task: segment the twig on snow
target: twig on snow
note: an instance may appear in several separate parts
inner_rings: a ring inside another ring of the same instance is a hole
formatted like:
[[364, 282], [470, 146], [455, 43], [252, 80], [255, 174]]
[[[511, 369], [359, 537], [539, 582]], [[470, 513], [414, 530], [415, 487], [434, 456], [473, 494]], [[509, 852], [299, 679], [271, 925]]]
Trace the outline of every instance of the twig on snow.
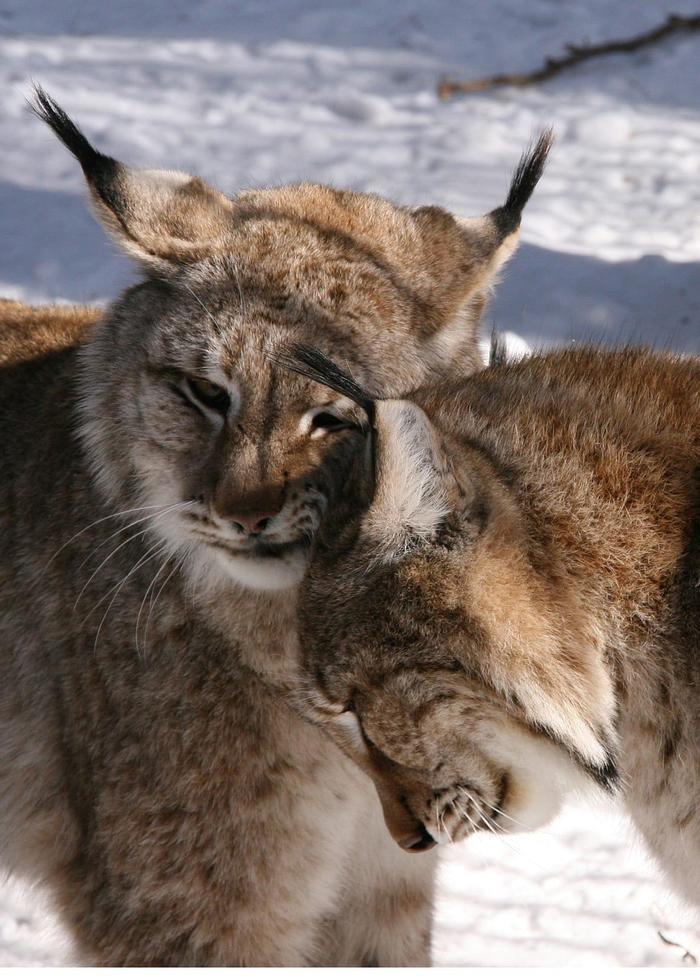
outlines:
[[659, 41], [675, 33], [700, 31], [700, 15], [686, 16], [671, 14], [664, 23], [649, 31], [630, 38], [611, 41], [594, 45], [584, 45], [566, 44], [567, 55], [560, 58], [547, 57], [541, 68], [529, 73], [500, 74], [469, 81], [458, 81], [443, 77], [438, 86], [438, 94], [440, 98], [447, 99], [456, 94], [471, 94], [507, 86], [526, 87], [549, 79], [587, 60], [609, 54], [634, 51]]
[[697, 959], [693, 953], [692, 953], [681, 944], [669, 939], [659, 930], [657, 930], [657, 934], [664, 944], [678, 948], [684, 951], [684, 954], [682, 958], [682, 962], [692, 964], [690, 965], [697, 966]]

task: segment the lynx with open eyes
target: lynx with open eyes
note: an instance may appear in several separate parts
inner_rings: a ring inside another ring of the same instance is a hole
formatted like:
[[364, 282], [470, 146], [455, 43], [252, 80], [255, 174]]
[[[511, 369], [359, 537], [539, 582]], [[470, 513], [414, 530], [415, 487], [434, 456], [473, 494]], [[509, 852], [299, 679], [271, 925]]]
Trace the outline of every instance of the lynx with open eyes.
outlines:
[[[297, 708], [331, 737], [375, 782], [388, 827], [402, 848], [418, 851], [480, 831], [515, 832], [536, 828], [551, 818], [572, 788], [618, 792], [670, 876], [687, 897], [700, 901], [700, 630], [697, 474], [700, 470], [700, 363], [635, 349], [611, 352], [585, 349], [535, 356], [521, 363], [497, 365], [471, 378], [418, 392], [412, 401], [357, 399], [367, 418], [367, 433], [340, 494], [320, 526], [298, 607], [305, 669]], [[286, 364], [349, 394], [338, 369], [317, 352], [301, 349], [287, 355]]]

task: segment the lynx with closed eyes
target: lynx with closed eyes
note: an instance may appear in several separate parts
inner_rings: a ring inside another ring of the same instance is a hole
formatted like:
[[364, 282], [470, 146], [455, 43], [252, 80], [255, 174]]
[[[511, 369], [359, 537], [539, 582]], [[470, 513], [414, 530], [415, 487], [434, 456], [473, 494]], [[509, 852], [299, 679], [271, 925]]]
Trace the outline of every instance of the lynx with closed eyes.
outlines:
[[401, 397], [431, 378], [460, 377], [479, 368], [478, 323], [496, 272], [515, 247], [521, 212], [541, 173], [550, 143], [547, 134], [523, 157], [503, 206], [480, 218], [461, 220], [436, 207], [399, 207], [374, 195], [309, 184], [247, 191], [230, 198], [196, 177], [172, 171], [134, 169], [98, 151], [52, 98], [38, 90], [33, 107], [82, 165], [95, 214], [141, 269], [137, 280], [106, 311], [0, 304], [0, 417], [4, 461], [0, 471], [0, 858], [3, 868], [45, 883], [84, 963], [116, 966], [199, 966], [422, 965], [428, 963], [435, 861], [401, 854], [387, 833], [372, 785], [322, 734], [291, 712], [285, 698], [299, 659], [295, 600], [315, 534], [366, 418], [353, 399], [276, 366], [268, 354], [294, 342], [322, 346], [366, 384]]
[[289, 351], [284, 363], [355, 398], [365, 414], [367, 430], [346, 435], [356, 443], [354, 463], [317, 535], [298, 608], [305, 671], [297, 706], [374, 779], [389, 830], [403, 849], [420, 850], [482, 830], [503, 833], [534, 829], [550, 819], [573, 788], [618, 793], [674, 883], [689, 899], [700, 900], [700, 600], [700, 362], [633, 349], [611, 352], [585, 349], [538, 355], [517, 364], [500, 364], [466, 380], [422, 389], [409, 402], [359, 397], [318, 351]]

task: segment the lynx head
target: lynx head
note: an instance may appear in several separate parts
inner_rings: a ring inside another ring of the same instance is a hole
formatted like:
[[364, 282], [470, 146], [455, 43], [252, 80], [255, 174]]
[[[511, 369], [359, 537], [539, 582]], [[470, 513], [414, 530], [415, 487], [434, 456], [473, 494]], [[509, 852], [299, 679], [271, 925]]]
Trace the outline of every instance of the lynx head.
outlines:
[[134, 170], [97, 151], [57, 104], [39, 89], [34, 108], [81, 163], [96, 214], [123, 249], [138, 260], [145, 274], [109, 311], [83, 351], [82, 437], [100, 489], [113, 506], [150, 509], [158, 537], [176, 553], [181, 551], [198, 587], [236, 582], [255, 589], [290, 587], [302, 578], [309, 543], [327, 503], [330, 475], [341, 471], [350, 431], [357, 435], [357, 409], [350, 400], [330, 396], [326, 387], [278, 368], [266, 353], [290, 342], [321, 345], [366, 384], [398, 396], [436, 376], [461, 375], [478, 369], [477, 322], [496, 272], [514, 248], [522, 210], [541, 173], [551, 139], [546, 133], [517, 169], [506, 204], [483, 218], [459, 221], [438, 208], [400, 208], [376, 196], [310, 184], [247, 192], [232, 199], [186, 173]]
[[542, 568], [531, 558], [537, 549], [514, 493], [482, 453], [439, 432], [416, 404], [398, 400], [374, 401], [367, 395], [355, 396], [349, 378], [339, 384], [337, 370], [311, 351], [297, 351], [286, 363], [354, 398], [368, 421], [340, 496], [321, 523], [300, 597], [300, 637], [305, 659], [299, 705], [374, 779], [391, 833], [405, 848], [418, 849], [484, 829], [510, 833], [539, 826], [555, 813], [565, 791], [579, 785], [611, 788], [615, 783], [612, 687], [596, 630], [557, 568]]

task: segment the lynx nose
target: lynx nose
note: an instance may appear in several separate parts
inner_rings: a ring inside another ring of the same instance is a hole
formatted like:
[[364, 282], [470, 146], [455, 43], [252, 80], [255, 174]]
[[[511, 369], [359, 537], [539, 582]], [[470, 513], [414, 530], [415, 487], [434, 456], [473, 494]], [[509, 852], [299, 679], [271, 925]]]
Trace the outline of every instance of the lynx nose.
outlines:
[[229, 519], [242, 531], [250, 535], [255, 535], [261, 533], [269, 524], [279, 511], [266, 510], [262, 511], [245, 511], [241, 510], [227, 515]]
[[212, 508], [219, 519], [229, 522], [241, 532], [251, 536], [258, 535], [266, 529], [270, 523], [284, 508], [286, 492], [286, 484], [279, 483], [243, 488], [224, 481], [215, 494], [212, 501]]

